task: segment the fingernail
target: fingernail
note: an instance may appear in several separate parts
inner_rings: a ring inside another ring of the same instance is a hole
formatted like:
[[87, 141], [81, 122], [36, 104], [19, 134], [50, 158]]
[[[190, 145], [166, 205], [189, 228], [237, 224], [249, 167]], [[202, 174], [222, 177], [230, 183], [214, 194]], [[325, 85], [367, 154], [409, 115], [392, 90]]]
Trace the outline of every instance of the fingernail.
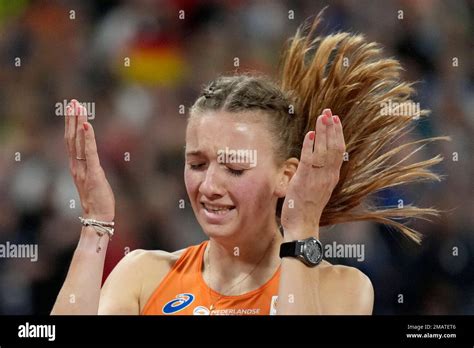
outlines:
[[333, 119], [335, 123], [339, 123], [340, 121], [338, 116], [334, 116]]
[[324, 115], [322, 119], [322, 123], [327, 126], [330, 124], [329, 117], [326, 115]]
[[85, 123], [84, 121], [83, 126], [83, 127], [86, 132], [89, 128], [89, 126], [86, 121]]
[[331, 116], [327, 116], [327, 121], [329, 125], [334, 125], [333, 117]]
[[311, 131], [309, 135], [309, 138], [312, 142], [314, 140], [315, 136], [315, 132], [313, 131]]

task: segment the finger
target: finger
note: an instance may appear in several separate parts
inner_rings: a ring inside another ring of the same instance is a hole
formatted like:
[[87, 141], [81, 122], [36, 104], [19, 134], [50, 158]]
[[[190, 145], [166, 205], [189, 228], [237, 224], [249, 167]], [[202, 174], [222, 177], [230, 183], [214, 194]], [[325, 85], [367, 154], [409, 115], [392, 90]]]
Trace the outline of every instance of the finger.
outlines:
[[303, 144], [301, 154], [300, 163], [302, 163], [304, 167], [310, 167], [312, 164], [313, 149], [315, 136], [315, 131], [311, 131], [306, 134]]
[[68, 125], [69, 121], [68, 114], [69, 105], [67, 105], [66, 109], [63, 116], [64, 116], [64, 122], [65, 126], [64, 133], [64, 138], [67, 144], [67, 135]]
[[328, 115], [326, 116], [331, 117], [333, 116], [332, 113], [331, 109], [327, 108], [323, 110], [322, 115]]
[[87, 169], [94, 171], [100, 169], [100, 163], [98, 155], [95, 137], [94, 130], [92, 126], [89, 122], [84, 122], [83, 124], [85, 136], [85, 156], [87, 165]]
[[326, 162], [327, 152], [327, 135], [326, 131], [327, 126], [323, 122], [325, 115], [321, 115], [317, 118], [316, 125], [316, 132], [315, 143], [312, 162], [313, 166], [317, 167], [324, 166]]
[[67, 137], [67, 143], [69, 154], [69, 156], [73, 159], [75, 159], [76, 155], [75, 143], [76, 123], [76, 118], [74, 114], [73, 104], [74, 100], [72, 101], [71, 101], [70, 105], [67, 109], [66, 116], [68, 118]]
[[75, 103], [75, 109], [77, 117], [76, 132], [75, 147], [76, 145], [76, 156], [80, 158], [85, 158], [85, 139], [84, 132], [83, 123], [87, 121], [87, 110], [81, 105], [79, 103]]
[[337, 151], [339, 155], [339, 160], [336, 164], [339, 169], [342, 165], [344, 154], [346, 150], [345, 140], [344, 137], [342, 124], [339, 117], [338, 116], [334, 116], [335, 127], [336, 139], [337, 147]]
[[87, 119], [86, 109], [78, 102], [76, 101], [74, 105], [75, 113], [77, 119], [76, 126], [76, 137], [75, 141], [76, 155], [76, 169], [77, 177], [83, 180], [86, 176], [87, 164], [86, 160], [80, 160], [85, 158], [85, 138], [83, 124]]
[[327, 146], [328, 154], [327, 161], [326, 165], [330, 167], [335, 167], [338, 162], [339, 158], [339, 154], [337, 148], [338, 147], [336, 135], [334, 118], [331, 114], [330, 118], [326, 113], [326, 117], [324, 121], [327, 125]]

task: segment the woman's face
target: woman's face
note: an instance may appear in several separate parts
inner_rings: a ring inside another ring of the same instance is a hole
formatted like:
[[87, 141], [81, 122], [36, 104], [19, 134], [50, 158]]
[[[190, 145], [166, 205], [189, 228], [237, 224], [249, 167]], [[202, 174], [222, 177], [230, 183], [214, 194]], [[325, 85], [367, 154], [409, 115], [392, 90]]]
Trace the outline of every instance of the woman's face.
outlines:
[[188, 125], [186, 135], [186, 145], [185, 184], [194, 212], [202, 228], [207, 235], [215, 238], [232, 236], [234, 238], [238, 235], [259, 229], [275, 219], [275, 210], [277, 198], [283, 196], [281, 186], [282, 174], [274, 160], [274, 149], [269, 132], [266, 127], [266, 118], [259, 115], [259, 122], [253, 121], [250, 113], [232, 113], [221, 111], [213, 112], [209, 111], [191, 118]]

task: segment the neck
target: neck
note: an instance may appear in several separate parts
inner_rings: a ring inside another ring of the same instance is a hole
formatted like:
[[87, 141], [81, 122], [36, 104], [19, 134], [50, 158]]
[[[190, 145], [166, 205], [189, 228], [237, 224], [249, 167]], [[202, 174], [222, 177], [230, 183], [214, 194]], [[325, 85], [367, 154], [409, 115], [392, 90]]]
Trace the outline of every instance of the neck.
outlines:
[[239, 295], [246, 292], [251, 291], [259, 287], [269, 280], [276, 271], [280, 264], [279, 253], [280, 245], [283, 240], [276, 223], [271, 224], [267, 224], [267, 228], [245, 234], [251, 238], [248, 238], [231, 241], [211, 238], [204, 253], [203, 276], [209, 286], [214, 290], [224, 295]]

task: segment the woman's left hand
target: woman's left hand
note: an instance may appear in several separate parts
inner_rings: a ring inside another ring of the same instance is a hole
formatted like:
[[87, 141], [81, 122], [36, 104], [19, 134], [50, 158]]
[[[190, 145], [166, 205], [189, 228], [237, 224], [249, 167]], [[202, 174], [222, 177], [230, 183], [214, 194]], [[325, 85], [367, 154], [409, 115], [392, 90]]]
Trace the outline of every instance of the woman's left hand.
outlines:
[[315, 130], [307, 133], [304, 140], [299, 165], [289, 184], [282, 210], [281, 221], [286, 239], [290, 240], [307, 238], [312, 236], [318, 238], [320, 218], [323, 210], [330, 198], [333, 190], [337, 184], [345, 150], [345, 144], [341, 122], [338, 116], [333, 116], [330, 109], [325, 109], [322, 114], [317, 118]]

